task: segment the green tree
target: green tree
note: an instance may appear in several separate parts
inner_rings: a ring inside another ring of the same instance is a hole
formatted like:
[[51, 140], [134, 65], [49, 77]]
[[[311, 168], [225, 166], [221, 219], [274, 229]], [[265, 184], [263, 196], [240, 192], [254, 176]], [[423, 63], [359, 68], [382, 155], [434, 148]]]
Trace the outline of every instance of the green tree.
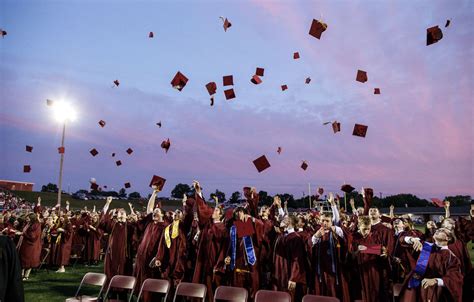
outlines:
[[179, 199], [183, 198], [183, 196], [184, 194], [189, 195], [193, 192], [192, 188], [189, 185], [180, 183], [175, 186], [175, 187], [171, 192], [171, 196], [175, 198], [179, 198]]
[[235, 192], [233, 192], [230, 199], [229, 198], [229, 202], [233, 204], [238, 203], [241, 198], [241, 193], [237, 191]]
[[443, 199], [446, 200], [450, 201], [450, 206], [457, 206], [470, 205], [471, 201], [471, 196], [467, 195], [458, 195], [454, 196], [448, 196]]
[[126, 190], [125, 188], [122, 188], [119, 190], [118, 197], [122, 198], [125, 198], [126, 196]]
[[131, 199], [140, 199], [141, 197], [140, 193], [138, 192], [131, 192], [133, 193], [129, 193], [128, 198]]
[[273, 197], [268, 195], [269, 194], [265, 191], [259, 191], [259, 205], [263, 206], [264, 205], [270, 206], [273, 202]]
[[42, 192], [52, 192], [56, 193], [58, 192], [58, 188], [56, 184], [50, 183], [46, 184], [48, 185], [43, 185], [41, 191]]

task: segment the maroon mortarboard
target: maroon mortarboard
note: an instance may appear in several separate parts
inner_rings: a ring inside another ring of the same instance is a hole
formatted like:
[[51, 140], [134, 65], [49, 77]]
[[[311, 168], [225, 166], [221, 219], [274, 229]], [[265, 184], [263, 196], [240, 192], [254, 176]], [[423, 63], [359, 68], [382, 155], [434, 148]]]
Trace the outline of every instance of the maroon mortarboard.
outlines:
[[216, 83], [214, 82], [210, 82], [205, 85], [205, 86], [208, 92], [211, 96], [216, 93], [217, 87]]
[[358, 69], [356, 77], [356, 81], [364, 83], [367, 82], [368, 79], [367, 74], [365, 71], [359, 70]]
[[449, 18], [446, 22], [445, 27], [445, 28], [449, 26], [451, 22]]
[[365, 250], [361, 250], [360, 253], [365, 254], [381, 255], [382, 251], [382, 245], [380, 244], [365, 244], [363, 245], [367, 247], [366, 248]]
[[437, 198], [431, 198], [431, 200], [434, 206], [438, 207], [442, 207], [441, 208], [445, 206], [444, 201], [441, 200]]
[[288, 89], [287, 85], [281, 85], [281, 90], [284, 91]]
[[254, 75], [251, 80], [251, 82], [255, 84], [256, 85], [260, 84], [261, 82], [262, 84], [262, 81], [258, 75]]
[[253, 162], [259, 173], [263, 171], [271, 166], [267, 159], [265, 155], [262, 155], [262, 156], [253, 161]]
[[309, 77], [307, 77], [305, 81], [306, 84], [309, 84], [311, 82], [311, 78]]
[[317, 190], [317, 191], [320, 196], [324, 193], [324, 189], [321, 187], [320, 186]]
[[92, 190], [98, 190], [99, 186], [97, 183], [91, 183], [90, 188]]
[[235, 94], [234, 89], [227, 89], [229, 90], [225, 90], [224, 93], [227, 101], [228, 100], [235, 98]]
[[152, 187], [153, 185], [157, 186], [157, 188], [161, 191], [166, 181], [167, 180], [159, 176], [155, 175], [154, 174], [150, 182], [149, 186]]
[[353, 134], [354, 136], [365, 137], [367, 132], [368, 126], [359, 124], [355, 124], [353, 131]]
[[352, 192], [355, 188], [348, 184], [345, 184], [341, 186], [341, 191], [342, 191], [348, 194]]
[[278, 147], [277, 149], [277, 153], [280, 154], [281, 154], [282, 150], [282, 147]]
[[107, 123], [103, 120], [101, 120], [97, 123], [102, 127], [104, 127], [106, 124]]
[[112, 157], [115, 157], [115, 153], [112, 153]]
[[262, 76], [260, 77], [264, 76], [264, 68], [257, 67], [256, 69], [256, 73], [254, 73], [258, 76]]
[[301, 168], [301, 169], [306, 170], [308, 167], [308, 165], [306, 161], [302, 161]]
[[52, 106], [54, 102], [52, 100], [48, 99], [46, 100], [47, 106]]
[[433, 26], [435, 27], [428, 28], [427, 31], [427, 39], [426, 46], [436, 43], [443, 38], [443, 34], [441, 29], [437, 26]]
[[124, 184], [125, 189], [126, 188], [130, 188], [131, 186], [130, 182], [128, 182]]
[[380, 93], [380, 88], [374, 88], [374, 94], [380, 94], [381, 92]]
[[312, 36], [318, 39], [322, 38], [321, 37], [321, 35], [327, 28], [327, 24], [321, 21], [314, 19], [313, 19], [309, 33]]
[[3, 39], [4, 37], [5, 36], [7, 35], [7, 31], [6, 31], [2, 29], [0, 29], [0, 34], [2, 37]]
[[149, 32], [149, 33], [148, 37], [151, 38], [155, 37], [154, 36], [154, 33], [153, 32]]
[[60, 154], [64, 154], [65, 152], [65, 147], [61, 146], [63, 147], [58, 147], [58, 153]]
[[116, 160], [116, 165], [119, 166], [123, 165], [122, 164], [122, 163], [119, 159], [117, 162]]
[[294, 52], [293, 57], [293, 59], [299, 59], [300, 57], [299, 52]]
[[233, 76], [231, 75], [226, 75], [228, 76], [223, 76], [223, 86], [230, 86], [234, 85], [233, 82]]
[[332, 124], [333, 132], [336, 133], [340, 131], [341, 131], [341, 124], [339, 122], [335, 121]]
[[226, 30], [232, 26], [232, 25], [228, 19], [226, 17], [224, 20], [224, 17], [219, 17], [222, 19], [223, 23], [223, 27], [225, 32], [228, 31]]
[[28, 152], [32, 152], [33, 148], [32, 146], [26, 145], [26, 151]]
[[180, 91], [183, 89], [188, 81], [188, 78], [185, 76], [179, 71], [178, 71], [171, 82], [172, 87]]
[[215, 97], [211, 96], [210, 101], [210, 106], [214, 106], [214, 98]]
[[161, 146], [161, 148], [165, 149], [166, 154], [167, 153], [170, 147], [171, 143], [170, 144], [170, 140], [169, 138], [166, 140], [162, 141]]
[[30, 165], [24, 165], [23, 170], [24, 173], [28, 173], [32, 170], [31, 169]]
[[94, 148], [95, 149], [90, 150], [90, 154], [95, 157], [99, 152]]
[[162, 124], [161, 121], [155, 124], [160, 127], [158, 128], [161, 128]]
[[119, 80], [114, 80], [113, 83], [114, 83], [117, 88], [120, 84]]
[[389, 216], [383, 215], [381, 215], [381, 222], [386, 223], [391, 223], [392, 221], [392, 220]]
[[129, 147], [126, 151], [128, 155], [129, 153], [129, 155], [133, 153], [133, 150], [130, 148]]

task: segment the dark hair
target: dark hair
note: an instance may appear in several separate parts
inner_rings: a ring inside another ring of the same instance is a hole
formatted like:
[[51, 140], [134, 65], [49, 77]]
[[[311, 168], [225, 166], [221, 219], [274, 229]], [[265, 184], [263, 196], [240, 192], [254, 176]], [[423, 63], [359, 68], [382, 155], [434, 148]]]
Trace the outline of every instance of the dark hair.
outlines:
[[34, 213], [29, 213], [27, 216], [30, 220], [31, 223], [37, 223], [38, 221], [37, 215]]

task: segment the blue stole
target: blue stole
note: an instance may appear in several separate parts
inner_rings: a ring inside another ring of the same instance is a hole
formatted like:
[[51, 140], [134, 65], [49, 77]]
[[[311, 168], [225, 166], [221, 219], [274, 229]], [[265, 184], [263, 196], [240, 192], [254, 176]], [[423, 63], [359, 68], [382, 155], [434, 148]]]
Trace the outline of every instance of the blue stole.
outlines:
[[[250, 265], [254, 265], [256, 262], [256, 258], [252, 240], [251, 236], [245, 236], [243, 237], [243, 241], [245, 248], [246, 254], [248, 262]], [[232, 271], [235, 267], [236, 256], [237, 240], [237, 230], [235, 225], [234, 225], [230, 228], [231, 246], [232, 250], [231, 257], [231, 269]]]
[[428, 265], [428, 262], [434, 243], [425, 242], [424, 241], [422, 250], [416, 264], [413, 277], [409, 280], [408, 288], [416, 288], [420, 286], [421, 282], [422, 279], [426, 271], [426, 269]]

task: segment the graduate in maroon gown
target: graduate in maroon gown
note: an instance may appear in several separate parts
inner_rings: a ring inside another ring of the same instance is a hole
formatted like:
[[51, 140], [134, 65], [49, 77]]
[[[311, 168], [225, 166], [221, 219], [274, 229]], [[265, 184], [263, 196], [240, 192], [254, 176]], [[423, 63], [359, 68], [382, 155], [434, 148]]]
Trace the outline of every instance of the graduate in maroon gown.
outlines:
[[333, 217], [329, 214], [323, 214], [321, 217], [321, 226], [311, 239], [313, 244], [312, 253], [312, 269], [315, 275], [314, 286], [316, 295], [336, 297], [343, 302], [350, 302], [350, 295], [346, 275], [343, 270], [343, 264], [346, 260], [346, 256], [348, 251], [347, 241], [345, 238], [344, 233], [341, 227], [333, 225]]
[[207, 204], [202, 197], [202, 190], [199, 183], [195, 180], [194, 184], [195, 192], [196, 209], [198, 217], [199, 229], [201, 230], [201, 234], [199, 238], [196, 264], [193, 277], [193, 282], [207, 285], [207, 301], [213, 301], [213, 294], [216, 288], [222, 284], [222, 279], [225, 278], [225, 265], [224, 261], [229, 245], [229, 234], [227, 229], [222, 220], [224, 215], [223, 209], [218, 205], [218, 201], [216, 196], [216, 207], [212, 208]]
[[41, 225], [38, 221], [37, 214], [31, 213], [26, 216], [25, 225], [22, 231], [17, 233], [20, 237], [17, 246], [20, 256], [22, 268], [22, 274], [23, 280], [28, 280], [30, 273], [32, 268], [37, 268], [40, 264], [41, 246]]
[[306, 256], [305, 243], [303, 237], [298, 234], [295, 230], [298, 220], [296, 216], [292, 215], [284, 218], [281, 224], [283, 231], [276, 240], [273, 261], [274, 265], [273, 280], [274, 290], [289, 292], [292, 297], [292, 301], [301, 301], [306, 292]]
[[115, 209], [108, 213], [108, 209], [112, 201], [112, 197], [107, 197], [107, 200], [103, 210], [103, 215], [101, 219], [100, 226], [103, 231], [109, 234], [107, 250], [105, 255], [104, 270], [108, 281], [115, 275], [132, 275], [133, 267], [131, 248], [131, 234], [133, 233], [133, 229], [128, 225], [126, 220], [127, 216], [124, 209]]
[[416, 267], [407, 277], [400, 294], [400, 301], [405, 302], [413, 302], [417, 301], [427, 302], [454, 301], [458, 302], [465, 301], [462, 297], [462, 287], [463, 277], [461, 273], [461, 267], [459, 259], [448, 249], [448, 242], [453, 234], [448, 229], [440, 228], [435, 233], [433, 237], [435, 242], [434, 244], [426, 242], [422, 244], [419, 238], [406, 236], [402, 239], [408, 244], [413, 245], [414, 249], [421, 252], [417, 262]]
[[183, 201], [183, 210], [177, 209], [173, 214], [173, 222], [165, 228], [162, 234], [155, 259], [155, 266], [161, 270], [163, 279], [169, 279], [173, 290], [181, 282], [184, 277], [186, 261], [187, 238], [186, 237], [190, 230], [193, 219], [193, 215], [194, 199], [184, 196]]
[[85, 223], [84, 228], [87, 232], [86, 239], [86, 249], [85, 254], [88, 265], [97, 265], [100, 257], [101, 241], [103, 234], [103, 230], [99, 226], [100, 221], [98, 213], [92, 213], [90, 220]]
[[58, 235], [52, 253], [52, 260], [54, 265], [59, 266], [58, 273], [63, 273], [66, 271], [64, 266], [69, 264], [69, 258], [70, 258], [73, 233], [73, 229], [71, 224], [67, 216], [64, 215], [59, 218], [59, 224], [57, 228]]
[[[153, 278], [160, 279], [161, 277], [158, 271], [150, 267], [150, 263], [157, 253], [160, 240], [163, 231], [167, 225], [163, 219], [163, 212], [159, 207], [155, 208], [155, 202], [156, 196], [159, 190], [156, 186], [153, 186], [153, 191], [147, 205], [147, 211], [146, 209], [147, 216], [139, 222], [140, 227], [144, 227], [144, 233], [137, 250], [134, 271], [133, 275], [137, 278], [136, 282], [135, 293], [137, 294], [142, 285], [143, 281], [149, 278]], [[143, 299], [145, 302], [154, 300], [154, 297], [148, 292], [144, 292]]]

